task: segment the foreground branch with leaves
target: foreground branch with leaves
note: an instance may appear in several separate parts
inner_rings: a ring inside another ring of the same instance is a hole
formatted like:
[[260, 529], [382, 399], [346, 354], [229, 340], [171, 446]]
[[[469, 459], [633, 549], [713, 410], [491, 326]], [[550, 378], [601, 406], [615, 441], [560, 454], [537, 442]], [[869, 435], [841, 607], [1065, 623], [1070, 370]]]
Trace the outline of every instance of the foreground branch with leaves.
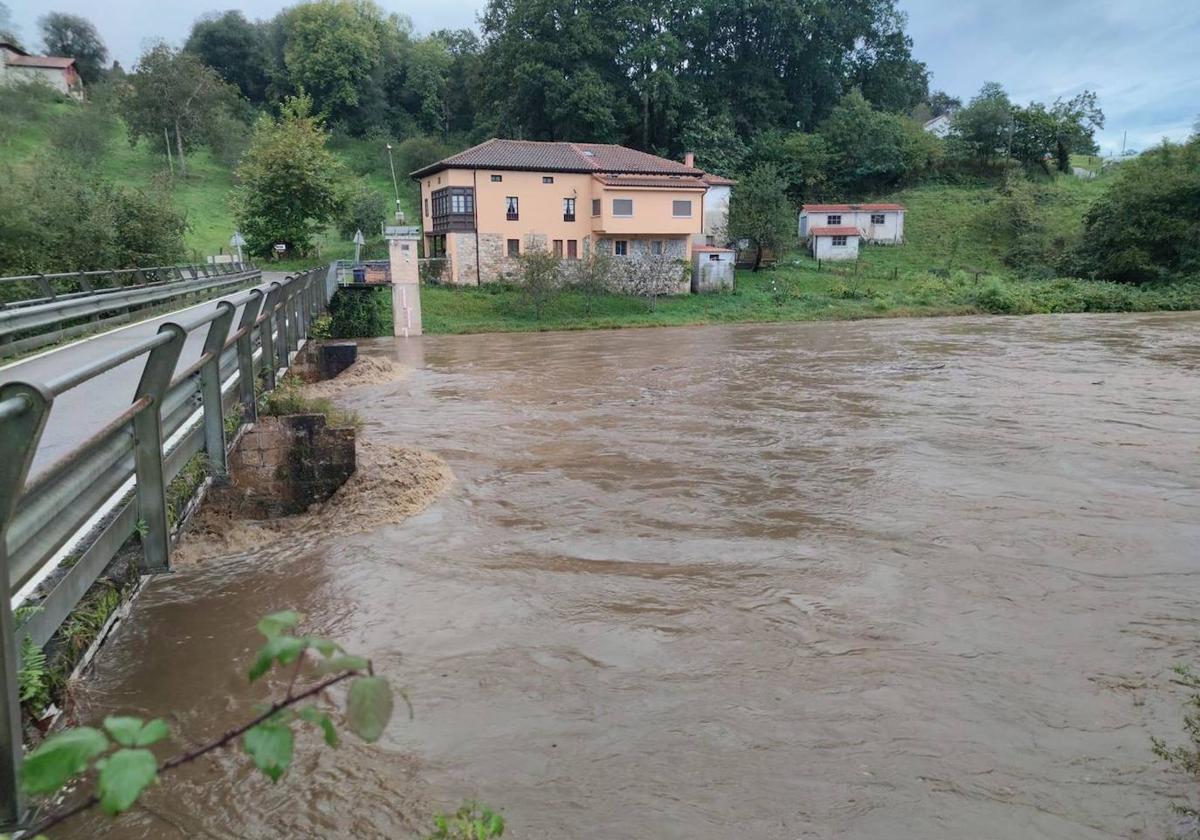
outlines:
[[[393, 691], [384, 677], [376, 676], [368, 659], [348, 653], [334, 641], [292, 633], [302, 618], [294, 611], [285, 611], [265, 616], [257, 625], [266, 640], [248, 671], [251, 683], [278, 668], [287, 669], [287, 687], [284, 696], [257, 709], [254, 718], [197, 747], [160, 762], [149, 748], [171, 734], [165, 721], [126, 716], [107, 716], [100, 728], [83, 726], [67, 729], [51, 736], [28, 755], [22, 770], [22, 788], [32, 796], [50, 797], [86, 776], [93, 779], [94, 793], [75, 804], [36, 819], [23, 836], [38, 836], [72, 817], [98, 806], [113, 817], [133, 808], [147, 787], [172, 770], [239, 741], [258, 769], [274, 782], [280, 779], [292, 763], [294, 748], [294, 724], [298, 722], [316, 727], [330, 747], [338, 745], [339, 734], [330, 711], [338, 713], [348, 729], [368, 744], [380, 739], [394, 711]], [[349, 681], [344, 709], [340, 710], [325, 692], [335, 684]], [[301, 680], [315, 676], [323, 678], [302, 687]]]

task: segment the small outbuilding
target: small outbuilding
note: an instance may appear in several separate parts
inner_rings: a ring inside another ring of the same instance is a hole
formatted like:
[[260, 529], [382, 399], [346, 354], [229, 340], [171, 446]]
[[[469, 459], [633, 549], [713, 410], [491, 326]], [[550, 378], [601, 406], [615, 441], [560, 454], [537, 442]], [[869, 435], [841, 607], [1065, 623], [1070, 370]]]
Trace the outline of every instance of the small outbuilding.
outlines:
[[858, 259], [860, 232], [855, 226], [825, 226], [811, 228], [809, 232], [809, 242], [812, 255], [819, 260], [833, 261]]
[[904, 231], [905, 207], [899, 204], [874, 203], [870, 204], [815, 204], [803, 206], [799, 217], [799, 236], [804, 241], [810, 236], [810, 229], [818, 227], [854, 226], [861, 237], [871, 244], [898, 245], [903, 243]]
[[8, 85], [33, 82], [38, 82], [47, 85], [59, 93], [79, 99], [83, 97], [82, 83], [78, 74], [74, 57], [40, 56], [31, 55], [12, 43], [0, 41], [0, 84]]
[[734, 289], [736, 251], [732, 249], [707, 246], [695, 246], [693, 250], [693, 269], [691, 281], [691, 292], [696, 293], [716, 292]]

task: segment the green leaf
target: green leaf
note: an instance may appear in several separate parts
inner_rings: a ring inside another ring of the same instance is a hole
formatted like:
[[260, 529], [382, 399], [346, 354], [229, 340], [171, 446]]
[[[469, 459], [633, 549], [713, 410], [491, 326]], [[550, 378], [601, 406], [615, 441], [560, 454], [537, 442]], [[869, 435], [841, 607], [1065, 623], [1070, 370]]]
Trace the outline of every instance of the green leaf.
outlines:
[[100, 768], [97, 785], [102, 809], [107, 813], [115, 816], [131, 807], [145, 788], [157, 778], [157, 763], [153, 754], [147, 749], [121, 749], [97, 764]]
[[268, 615], [262, 618], [257, 625], [259, 631], [269, 639], [276, 637], [286, 629], [297, 625], [301, 619], [300, 614], [291, 610], [287, 610]]
[[27, 793], [44, 794], [56, 792], [73, 776], [86, 770], [90, 761], [107, 750], [109, 746], [108, 738], [99, 730], [88, 727], [80, 727], [59, 733], [48, 738], [25, 759], [22, 769], [22, 787]]
[[121, 746], [132, 747], [136, 745], [136, 737], [143, 725], [142, 719], [130, 716], [109, 716], [104, 719], [103, 725], [111, 737]]
[[499, 837], [503, 835], [505, 827], [504, 820], [500, 814], [491, 812], [485, 810], [485, 818], [487, 821], [487, 828], [491, 837]]
[[151, 745], [165, 738], [169, 735], [169, 730], [165, 721], [161, 719], [155, 719], [146, 723], [138, 734], [136, 742], [136, 746], [143, 747]]
[[269, 638], [265, 645], [261, 648], [255, 661], [249, 671], [249, 678], [252, 683], [269, 671], [276, 662], [283, 665], [293, 662], [307, 648], [309, 643], [307, 639], [290, 636], [277, 635]]
[[368, 743], [376, 741], [383, 733], [391, 717], [393, 709], [393, 699], [390, 687], [385, 679], [381, 677], [364, 676], [356, 678], [351, 682], [347, 700], [346, 715], [350, 728], [361, 738]]
[[334, 653], [343, 651], [340, 645], [330, 640], [312, 637], [308, 637], [308, 641], [311, 647], [319, 652], [323, 657], [331, 657]]
[[332, 673], [346, 671], [367, 671], [369, 667], [369, 660], [364, 657], [352, 655], [340, 655], [330, 657], [319, 662], [319, 670], [323, 673]]
[[315, 707], [309, 706], [299, 710], [298, 715], [301, 719], [319, 726], [323, 731], [325, 742], [331, 747], [338, 747], [338, 736], [332, 720], [328, 714]]
[[266, 774], [273, 781], [277, 781], [287, 769], [292, 761], [294, 744], [293, 732], [286, 724], [266, 722], [253, 727], [243, 737], [245, 751], [252, 756], [256, 766]]

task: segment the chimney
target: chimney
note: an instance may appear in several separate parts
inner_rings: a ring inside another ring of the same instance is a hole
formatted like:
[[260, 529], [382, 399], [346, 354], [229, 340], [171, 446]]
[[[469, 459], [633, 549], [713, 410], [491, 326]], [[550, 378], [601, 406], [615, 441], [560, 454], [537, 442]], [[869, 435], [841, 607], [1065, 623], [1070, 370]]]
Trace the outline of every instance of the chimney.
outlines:
[[684, 165], [690, 168], [694, 167], [694, 152], [685, 152], [684, 157]]

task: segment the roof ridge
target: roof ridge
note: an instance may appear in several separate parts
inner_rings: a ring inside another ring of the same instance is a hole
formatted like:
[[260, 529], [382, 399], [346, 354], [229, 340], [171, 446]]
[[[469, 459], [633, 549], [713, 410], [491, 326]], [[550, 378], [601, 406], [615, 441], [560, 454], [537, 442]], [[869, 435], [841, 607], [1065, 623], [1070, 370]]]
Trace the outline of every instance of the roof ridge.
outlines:
[[599, 172], [600, 168], [591, 156], [587, 155], [585, 151], [581, 148], [579, 143], [572, 141], [564, 141], [569, 148], [574, 152], [585, 165], [591, 169], [593, 173]]

